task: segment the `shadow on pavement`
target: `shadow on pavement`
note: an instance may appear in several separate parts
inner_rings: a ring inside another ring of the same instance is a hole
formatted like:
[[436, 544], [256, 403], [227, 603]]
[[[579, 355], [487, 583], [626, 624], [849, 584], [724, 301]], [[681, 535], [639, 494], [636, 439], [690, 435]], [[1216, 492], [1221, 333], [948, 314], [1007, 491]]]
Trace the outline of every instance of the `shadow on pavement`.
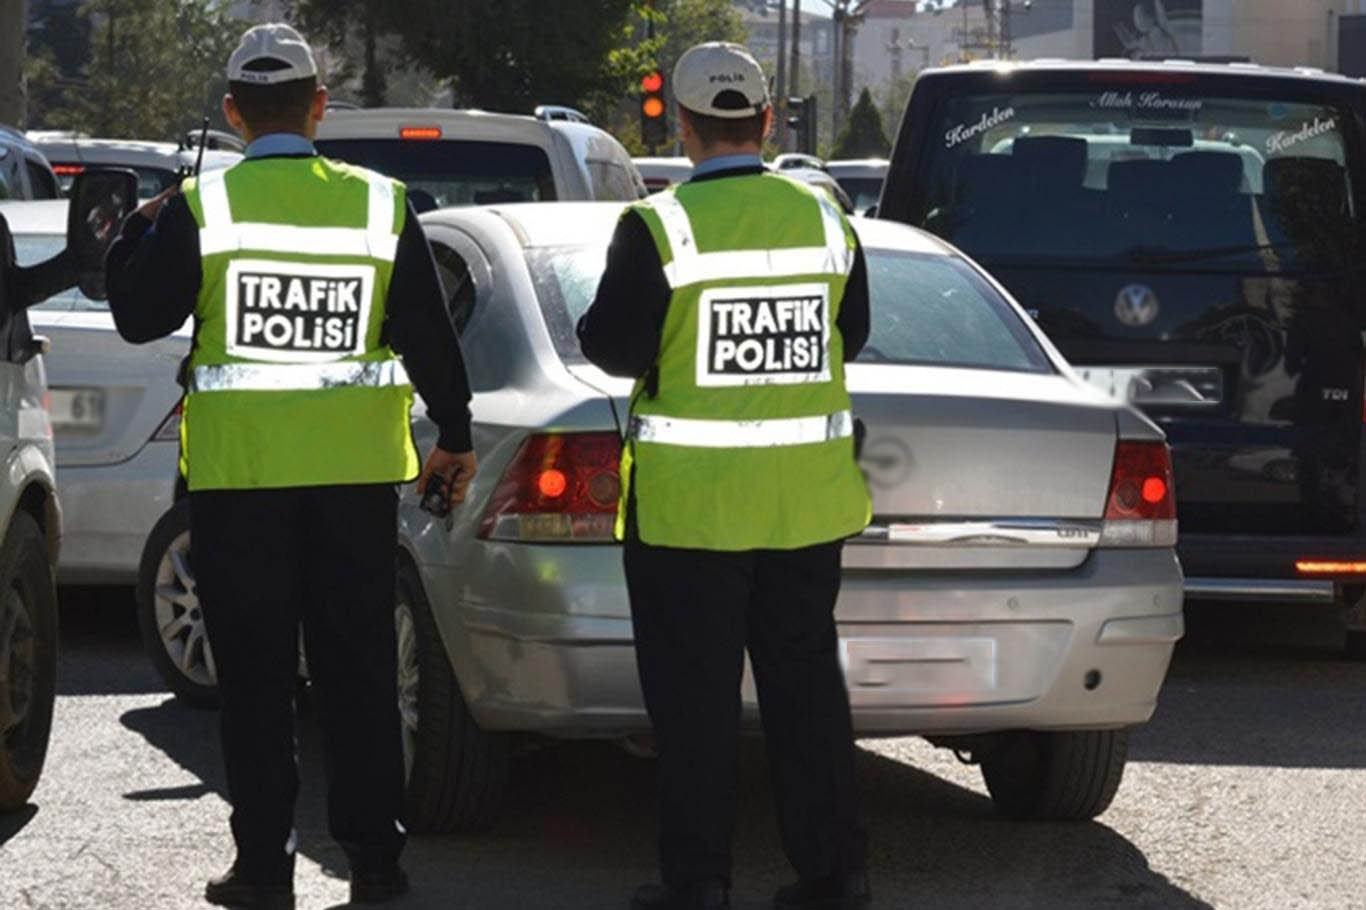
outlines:
[[[1146, 858], [1133, 844], [1102, 824], [1018, 824], [999, 819], [987, 798], [880, 755], [861, 751], [858, 773], [874, 850], [873, 873], [879, 907], [995, 908], [1087, 908], [1112, 904], [1148, 908], [1201, 908], [1207, 906], [1150, 869]], [[521, 756], [515, 764], [507, 805], [494, 831], [463, 837], [414, 837], [403, 860], [414, 882], [414, 896], [395, 907], [432, 908], [622, 908], [635, 885], [654, 878], [654, 766], [605, 743], [564, 743]], [[778, 846], [761, 743], [747, 740], [740, 759], [742, 801], [736, 836], [737, 908], [768, 907], [770, 893], [791, 875]], [[160, 705], [126, 712], [120, 720], [214, 790], [224, 792], [214, 713], [187, 709], [170, 699]], [[345, 876], [345, 859], [326, 834], [319, 736], [307, 715], [299, 724], [303, 783], [298, 814], [300, 852], [338, 878]], [[125, 794], [132, 800], [193, 800], [203, 788], [184, 785]]]
[[125, 694], [133, 695], [158, 693], [166, 690], [144, 652], [138, 630], [133, 589], [125, 586], [63, 586], [58, 589], [60, 634], [60, 648], [57, 692], [58, 696]]
[[1153, 721], [1133, 731], [1130, 760], [1195, 764], [1330, 768], [1366, 768], [1366, 697], [1366, 665], [1343, 657], [1341, 625], [1336, 608], [1199, 603], [1187, 605], [1187, 636], [1178, 648]]
[[32, 804], [28, 804], [8, 814], [0, 814], [0, 848], [18, 834], [31, 822], [38, 813], [39, 807]]

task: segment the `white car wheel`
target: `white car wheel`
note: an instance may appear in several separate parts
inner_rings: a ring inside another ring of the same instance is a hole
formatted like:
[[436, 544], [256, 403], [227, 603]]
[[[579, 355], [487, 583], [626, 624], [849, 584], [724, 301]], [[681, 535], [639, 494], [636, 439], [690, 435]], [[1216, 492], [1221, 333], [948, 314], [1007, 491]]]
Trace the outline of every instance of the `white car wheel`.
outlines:
[[217, 704], [217, 672], [198, 596], [190, 556], [189, 504], [182, 499], [160, 519], [149, 536], [142, 558], [138, 587], [138, 614], [144, 645], [156, 670], [170, 690], [189, 703], [203, 707]]

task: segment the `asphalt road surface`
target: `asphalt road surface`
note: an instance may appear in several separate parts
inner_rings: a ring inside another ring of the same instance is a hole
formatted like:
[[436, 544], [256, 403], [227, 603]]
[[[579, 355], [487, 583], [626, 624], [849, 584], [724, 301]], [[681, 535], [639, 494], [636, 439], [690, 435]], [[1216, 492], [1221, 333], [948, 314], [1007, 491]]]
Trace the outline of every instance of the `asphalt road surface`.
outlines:
[[[1332, 610], [1196, 605], [1155, 719], [1132, 737], [1131, 758], [1117, 801], [1097, 823], [1020, 825], [996, 817], [976, 770], [914, 738], [864, 743], [858, 771], [874, 847], [873, 883], [880, 908], [1049, 908], [1366, 908], [1366, 667], [1341, 660]], [[128, 591], [63, 591], [63, 658], [56, 727], [45, 776], [28, 810], [0, 821], [0, 908], [199, 908], [203, 881], [231, 862], [223, 778], [216, 752], [216, 715], [183, 707], [161, 690], [140, 650]], [[570, 744], [542, 750], [518, 759], [508, 806], [494, 832], [476, 837], [413, 839], [405, 858], [416, 892], [401, 908], [623, 908], [632, 887], [653, 877], [652, 766], [606, 744]], [[761, 749], [751, 742], [741, 756], [743, 803], [737, 833], [736, 907], [758, 909], [788, 874], [775, 834]], [[300, 855], [297, 883], [301, 909], [344, 906], [345, 860], [326, 835], [317, 731], [307, 715], [300, 726], [305, 782], [299, 809]]]

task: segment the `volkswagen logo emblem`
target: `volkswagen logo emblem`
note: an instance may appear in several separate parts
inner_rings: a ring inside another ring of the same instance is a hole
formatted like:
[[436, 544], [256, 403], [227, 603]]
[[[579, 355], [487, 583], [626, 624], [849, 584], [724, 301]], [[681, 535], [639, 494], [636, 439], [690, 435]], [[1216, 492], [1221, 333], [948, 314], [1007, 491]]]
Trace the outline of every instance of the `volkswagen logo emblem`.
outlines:
[[1157, 318], [1160, 308], [1159, 301], [1152, 288], [1141, 284], [1132, 284], [1122, 288], [1117, 297], [1115, 305], [1115, 313], [1119, 321], [1127, 326], [1138, 327], [1150, 324]]

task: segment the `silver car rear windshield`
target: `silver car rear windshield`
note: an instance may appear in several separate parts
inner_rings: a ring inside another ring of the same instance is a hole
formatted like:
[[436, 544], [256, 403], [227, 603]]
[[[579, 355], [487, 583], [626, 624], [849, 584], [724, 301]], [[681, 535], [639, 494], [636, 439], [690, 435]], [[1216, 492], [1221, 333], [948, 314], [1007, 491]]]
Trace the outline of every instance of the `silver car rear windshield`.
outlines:
[[[1050, 362], [1015, 310], [970, 266], [958, 257], [865, 247], [869, 273], [872, 325], [868, 341], [858, 358], [859, 362], [991, 369], [1019, 372], [1053, 372]], [[606, 248], [595, 246], [533, 248], [526, 253], [542, 311], [560, 357], [568, 363], [584, 363], [574, 326], [593, 301], [606, 258]]]
[[[55, 234], [16, 234], [14, 238], [17, 263], [22, 266], [31, 266], [42, 262], [60, 253], [66, 244], [66, 236]], [[76, 287], [38, 303], [33, 309], [64, 311], [107, 311], [107, 303], [86, 298]]]
[[1070, 264], [1098, 267], [1279, 273], [1306, 270], [1330, 270], [1354, 266], [1357, 228], [1344, 132], [1353, 120], [1329, 105], [1287, 99], [1204, 96], [1181, 85], [1143, 85], [1132, 89], [968, 95], [945, 98], [926, 132], [928, 148], [917, 182], [927, 190], [911, 220], [989, 264]]

